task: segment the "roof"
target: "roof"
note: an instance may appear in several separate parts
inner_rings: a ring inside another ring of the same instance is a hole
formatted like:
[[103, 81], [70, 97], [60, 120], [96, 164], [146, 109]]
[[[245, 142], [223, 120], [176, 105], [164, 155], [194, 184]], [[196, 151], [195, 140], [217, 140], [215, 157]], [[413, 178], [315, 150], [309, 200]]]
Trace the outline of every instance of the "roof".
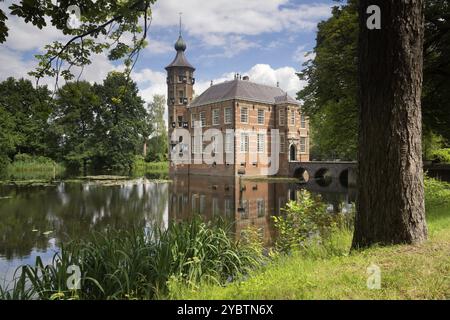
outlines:
[[195, 69], [188, 61], [185, 55], [183, 50], [178, 50], [175, 59], [165, 68], [168, 69], [174, 67], [182, 67], [191, 68], [189, 69], [195, 70]]
[[299, 105], [299, 102], [288, 95], [288, 94], [278, 87], [276, 87], [259, 84], [245, 80], [236, 79], [231, 81], [227, 81], [210, 87], [198, 97], [190, 104], [190, 107], [195, 107], [203, 105], [236, 99], [272, 104], [279, 104], [286, 103]]

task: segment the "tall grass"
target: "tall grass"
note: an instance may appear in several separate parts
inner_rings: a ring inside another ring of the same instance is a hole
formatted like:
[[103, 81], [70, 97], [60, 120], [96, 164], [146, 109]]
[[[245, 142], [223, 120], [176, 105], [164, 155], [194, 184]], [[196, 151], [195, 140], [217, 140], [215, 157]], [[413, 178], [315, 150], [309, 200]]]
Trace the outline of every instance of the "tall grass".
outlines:
[[[243, 241], [233, 241], [225, 225], [204, 223], [198, 217], [191, 221], [171, 225], [166, 231], [156, 227], [146, 231], [141, 230], [129, 231], [110, 231], [95, 234], [89, 241], [74, 242], [63, 248], [55, 255], [51, 264], [45, 266], [39, 257], [33, 266], [21, 266], [21, 273], [27, 286], [15, 285], [12, 291], [0, 290], [0, 298], [19, 297], [33, 297], [39, 299], [155, 299], [169, 294], [168, 282], [181, 284], [185, 287], [191, 287], [203, 282], [222, 284], [228, 280], [246, 273], [260, 265], [263, 260], [261, 244], [248, 237]], [[81, 273], [81, 290], [69, 291], [66, 284], [71, 274], [66, 271], [72, 265], [79, 266]], [[25, 296], [26, 286], [30, 290]]]
[[40, 156], [32, 156], [25, 154], [17, 154], [14, 160], [8, 167], [8, 175], [10, 179], [17, 180], [44, 179], [50, 180], [62, 174], [65, 170], [64, 166], [61, 165], [48, 158]]

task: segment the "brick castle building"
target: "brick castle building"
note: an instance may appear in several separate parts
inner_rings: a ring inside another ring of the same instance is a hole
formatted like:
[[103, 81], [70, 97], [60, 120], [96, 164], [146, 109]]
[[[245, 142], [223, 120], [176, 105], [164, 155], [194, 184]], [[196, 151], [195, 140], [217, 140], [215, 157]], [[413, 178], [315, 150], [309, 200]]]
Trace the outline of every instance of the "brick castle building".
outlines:
[[[183, 173], [228, 176], [254, 176], [267, 175], [269, 165], [267, 160], [272, 155], [271, 130], [279, 129], [279, 168], [276, 175], [283, 176], [289, 175], [289, 162], [309, 162], [309, 124], [307, 118], [301, 112], [300, 104], [280, 88], [254, 83], [248, 77], [236, 75], [234, 80], [212, 85], [194, 100], [195, 69], [188, 61], [185, 55], [186, 45], [180, 33], [179, 38], [175, 44], [176, 58], [166, 67], [168, 88], [169, 146], [170, 173]], [[214, 156], [218, 143], [224, 152], [223, 161], [205, 163], [202, 159], [206, 151]], [[204, 133], [211, 129], [215, 129], [212, 138], [199, 140], [193, 136], [199, 130]], [[180, 128], [190, 132], [190, 141], [186, 141], [186, 136], [177, 135]], [[191, 160], [174, 161], [174, 157], [183, 157]], [[212, 151], [206, 147], [213, 144]]]

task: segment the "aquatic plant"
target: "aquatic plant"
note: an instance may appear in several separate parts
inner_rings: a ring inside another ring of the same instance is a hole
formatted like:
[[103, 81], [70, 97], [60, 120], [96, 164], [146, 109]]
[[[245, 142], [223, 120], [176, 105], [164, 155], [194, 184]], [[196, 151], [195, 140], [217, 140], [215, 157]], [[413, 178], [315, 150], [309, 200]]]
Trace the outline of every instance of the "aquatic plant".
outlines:
[[[53, 256], [53, 261], [48, 265], [44, 265], [38, 256], [34, 265], [21, 267], [21, 281], [27, 283], [21, 287], [17, 281], [10, 295], [24, 296], [25, 288], [29, 288], [28, 297], [39, 299], [154, 299], [168, 294], [168, 282], [174, 279], [185, 286], [194, 286], [202, 282], [225, 283], [227, 279], [238, 277], [259, 266], [263, 260], [262, 246], [252, 241], [237, 241], [230, 237], [230, 228], [221, 223], [206, 223], [197, 217], [188, 222], [175, 223], [165, 230], [158, 227], [128, 231], [109, 230], [101, 233], [96, 233], [87, 241], [78, 241], [70, 243]], [[68, 272], [73, 265], [80, 269], [80, 290], [67, 290], [67, 283], [71, 281], [72, 273]], [[7, 290], [3, 289], [4, 295]]]

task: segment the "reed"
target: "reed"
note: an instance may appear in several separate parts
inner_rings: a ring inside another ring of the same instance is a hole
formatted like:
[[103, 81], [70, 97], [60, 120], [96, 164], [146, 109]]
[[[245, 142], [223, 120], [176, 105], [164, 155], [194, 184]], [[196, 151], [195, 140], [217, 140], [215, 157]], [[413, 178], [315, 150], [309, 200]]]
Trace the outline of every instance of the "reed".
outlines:
[[[11, 290], [2, 289], [4, 298], [22, 296], [23, 298], [46, 299], [154, 299], [169, 295], [169, 282], [177, 282], [188, 288], [206, 282], [220, 284], [240, 276], [256, 268], [263, 262], [262, 245], [253, 240], [235, 241], [230, 236], [230, 227], [219, 223], [206, 223], [196, 216], [192, 221], [173, 224], [166, 230], [156, 227], [149, 229], [136, 229], [132, 231], [122, 231], [112, 230], [94, 234], [89, 241], [79, 241], [70, 243], [55, 254], [52, 263], [45, 266], [39, 256], [33, 266], [23, 266], [20, 270], [22, 285], [17, 280]], [[81, 290], [68, 290], [66, 284], [71, 274], [66, 271], [72, 265], [79, 266], [81, 273]]]

